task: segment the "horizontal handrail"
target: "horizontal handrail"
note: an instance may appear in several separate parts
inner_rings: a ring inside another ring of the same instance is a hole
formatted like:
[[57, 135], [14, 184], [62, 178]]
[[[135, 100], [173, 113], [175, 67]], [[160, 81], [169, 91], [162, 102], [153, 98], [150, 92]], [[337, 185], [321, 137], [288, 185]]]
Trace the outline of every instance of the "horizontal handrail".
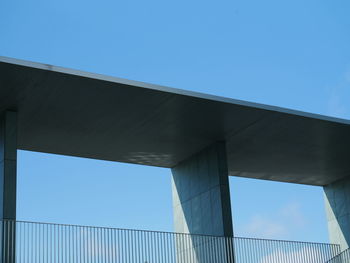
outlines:
[[0, 224], [0, 249], [2, 262], [11, 263], [113, 263], [162, 263], [166, 262], [173, 263], [281, 263], [325, 263], [340, 253], [340, 246], [335, 244], [301, 242], [281, 240], [274, 240], [238, 237], [227, 237], [143, 230], [123, 229], [117, 228], [73, 225], [24, 221], [2, 220]]
[[349, 263], [350, 261], [350, 248], [349, 248], [345, 250], [340, 253], [328, 261], [326, 262], [329, 263]]
[[[54, 225], [58, 226], [75, 227], [79, 227], [94, 228], [101, 229], [120, 230], [137, 231], [154, 233], [171, 234], [178, 234], [192, 236], [198, 236], [217, 237], [222, 238], [222, 236], [216, 235], [201, 234], [183, 233], [167, 231], [152, 230], [144, 229], [121, 228], [116, 227], [98, 226], [89, 225], [67, 224], [62, 223], [44, 222], [39, 222], [23, 220], [16, 220], [16, 223], [38, 224], [45, 225]], [[333, 244], [323, 242], [319, 242], [303, 241], [296, 240], [274, 239], [269, 239], [265, 238], [251, 237], [235, 236], [234, 238], [251, 240], [272, 241], [281, 242], [300, 243], [311, 244], [320, 245], [324, 244], [325, 245], [331, 245]], [[14, 220], [8, 219], [2, 219], [0, 222], [3, 221], [12, 221]]]

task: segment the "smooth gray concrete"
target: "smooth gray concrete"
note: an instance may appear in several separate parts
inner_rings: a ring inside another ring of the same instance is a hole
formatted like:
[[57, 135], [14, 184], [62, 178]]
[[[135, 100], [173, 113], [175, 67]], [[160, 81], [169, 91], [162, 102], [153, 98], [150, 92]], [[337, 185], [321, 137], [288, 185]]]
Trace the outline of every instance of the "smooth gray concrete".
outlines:
[[[226, 149], [225, 143], [219, 142], [208, 147], [172, 168], [172, 185], [175, 232], [184, 233], [232, 237], [233, 233], [230, 199], [228, 175]], [[185, 243], [182, 239], [177, 240], [177, 250], [178, 262], [186, 262], [184, 258], [194, 255], [194, 262], [202, 262], [205, 256], [202, 252], [208, 250], [211, 246], [215, 246], [216, 238], [202, 239], [198, 239], [194, 236], [189, 238]], [[225, 244], [221, 244], [221, 259], [217, 262], [222, 263], [233, 262], [233, 259], [228, 257], [229, 248]], [[188, 245], [184, 250], [184, 243]]]
[[346, 178], [334, 183], [324, 187], [325, 204], [328, 223], [329, 234], [330, 238], [330, 242], [336, 244], [341, 244], [341, 250], [349, 249], [350, 241], [350, 178]]
[[222, 236], [233, 236], [232, 221], [230, 199], [228, 174], [226, 156], [225, 144], [221, 142], [213, 145], [205, 149], [186, 160], [182, 162], [172, 169], [172, 176], [173, 206], [174, 214], [175, 232], [184, 233], [198, 234]]
[[16, 234], [15, 222], [6, 220], [16, 220], [16, 185], [17, 177], [16, 173], [17, 157], [17, 112], [5, 111], [0, 117], [0, 221], [2, 230], [1, 233], [2, 245], [0, 247], [0, 262], [5, 263], [15, 263], [15, 232]]
[[0, 199], [0, 219], [7, 219], [16, 220], [16, 186], [17, 178], [16, 174], [17, 156], [17, 113], [10, 111], [5, 111], [0, 118]]

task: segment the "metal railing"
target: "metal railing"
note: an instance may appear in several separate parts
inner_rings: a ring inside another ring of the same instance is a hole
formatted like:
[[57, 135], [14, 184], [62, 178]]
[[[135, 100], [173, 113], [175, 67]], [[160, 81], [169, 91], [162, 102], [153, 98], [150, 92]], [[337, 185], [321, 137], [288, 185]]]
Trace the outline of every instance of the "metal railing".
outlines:
[[326, 262], [329, 263], [349, 263], [350, 261], [350, 249], [347, 249], [343, 251], [339, 254], [334, 257], [328, 261]]
[[338, 255], [341, 249], [338, 245], [326, 244], [245, 238], [235, 237], [235, 238], [199, 235], [182, 234], [167, 232], [147, 231], [85, 226], [41, 223], [5, 220], [0, 222], [0, 243], [2, 262], [13, 263], [126, 263], [232, 263], [324, 263]]

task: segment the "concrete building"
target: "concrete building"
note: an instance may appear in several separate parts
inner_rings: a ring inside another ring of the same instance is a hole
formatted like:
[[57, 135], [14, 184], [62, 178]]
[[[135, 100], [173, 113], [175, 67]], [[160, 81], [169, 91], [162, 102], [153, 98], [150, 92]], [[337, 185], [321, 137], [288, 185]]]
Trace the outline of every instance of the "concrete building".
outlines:
[[319, 186], [324, 188], [330, 238], [333, 243], [340, 244], [343, 250], [350, 246], [350, 121], [297, 111], [170, 88], [47, 65], [0, 57], [0, 133], [1, 219], [16, 219], [16, 150], [18, 149], [171, 168], [173, 176], [173, 203], [176, 232], [224, 236], [233, 236], [228, 177], [235, 176]]

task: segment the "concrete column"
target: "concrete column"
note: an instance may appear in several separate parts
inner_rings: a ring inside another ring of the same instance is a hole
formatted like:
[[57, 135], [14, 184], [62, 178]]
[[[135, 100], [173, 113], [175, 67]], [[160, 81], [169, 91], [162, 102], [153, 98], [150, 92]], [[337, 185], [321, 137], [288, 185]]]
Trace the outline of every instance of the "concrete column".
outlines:
[[6, 111], [0, 115], [0, 217], [2, 228], [2, 237], [0, 249], [1, 249], [1, 256], [2, 262], [10, 263], [15, 262], [15, 224], [12, 220], [16, 220], [16, 175], [17, 153], [17, 116], [16, 112]]
[[[228, 173], [226, 151], [225, 143], [218, 142], [195, 154], [172, 169], [173, 210], [174, 214], [175, 232], [206, 235], [232, 237], [233, 233]], [[206, 251], [203, 247], [209, 244], [204, 245], [194, 241], [192, 236], [191, 240], [193, 249], [199, 262], [201, 256], [198, 251]], [[219, 239], [209, 238], [205, 242], [216, 242]], [[233, 262], [233, 260], [228, 261], [224, 254], [223, 259], [219, 262]], [[182, 244], [178, 245], [178, 253], [189, 253], [183, 250], [179, 252], [179, 248]], [[227, 247], [222, 247], [222, 254], [226, 253]], [[202, 249], [198, 248], [202, 245]]]
[[350, 177], [349, 177], [323, 187], [324, 188], [325, 204], [328, 223], [329, 234], [331, 243], [340, 244], [342, 251], [349, 248], [350, 242]]

